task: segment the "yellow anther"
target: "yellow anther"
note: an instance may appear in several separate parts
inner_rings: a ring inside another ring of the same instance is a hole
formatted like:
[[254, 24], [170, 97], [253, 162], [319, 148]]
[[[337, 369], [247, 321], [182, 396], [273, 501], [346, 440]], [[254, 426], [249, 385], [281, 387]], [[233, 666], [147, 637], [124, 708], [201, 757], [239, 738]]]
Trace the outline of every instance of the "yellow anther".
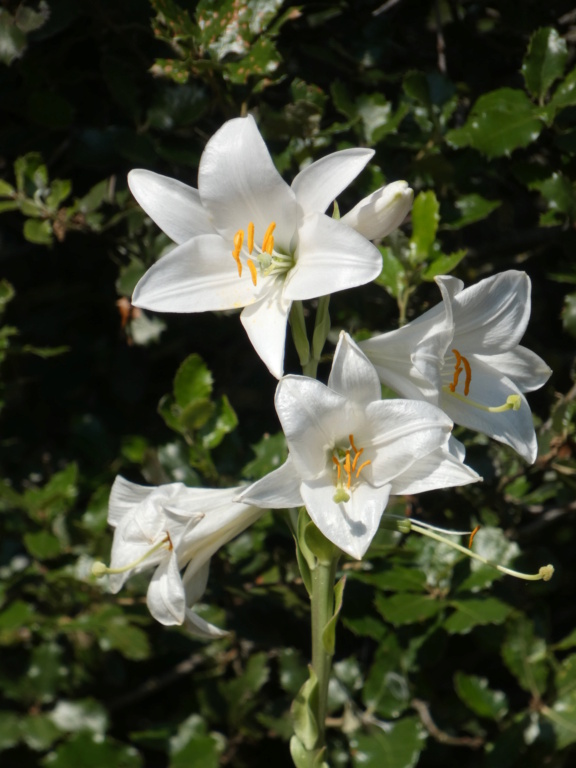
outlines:
[[253, 251], [254, 245], [254, 222], [249, 222], [247, 230], [247, 235], [248, 243], [247, 243], [249, 254], [251, 255]]
[[273, 232], [276, 226], [276, 222], [271, 222], [266, 231], [262, 243], [262, 251], [267, 253], [271, 255], [273, 250], [274, 244]]
[[233, 239], [234, 245], [234, 249], [233, 254], [236, 259], [238, 258], [243, 244], [244, 238], [244, 230], [238, 230]]
[[449, 386], [450, 391], [454, 393], [458, 384], [460, 375], [463, 369], [465, 370], [464, 396], [468, 396], [471, 382], [471, 367], [466, 357], [462, 356], [457, 349], [451, 349], [456, 358], [453, 382]]
[[356, 478], [358, 479], [361, 472], [364, 467], [372, 463], [371, 462], [370, 460], [365, 460], [367, 461], [363, 462], [357, 470], [356, 473]]
[[358, 460], [363, 452], [364, 450], [365, 449], [361, 449], [357, 451], [353, 445], [352, 446], [356, 452], [352, 465], [352, 471], [355, 471]]
[[347, 450], [346, 452], [344, 464], [344, 469], [347, 475], [347, 488], [350, 489], [351, 481], [351, 469], [350, 450]]
[[240, 260], [239, 254], [235, 252], [232, 252], [233, 257], [235, 260], [237, 265], [239, 278], [240, 277], [242, 276], [242, 264]]
[[358, 453], [358, 450], [355, 445], [354, 441], [353, 434], [350, 434], [349, 437], [349, 441], [352, 448], [355, 453]]
[[468, 548], [471, 549], [474, 538], [479, 530], [480, 530], [480, 526], [478, 524], [473, 530], [470, 535], [468, 544]]
[[253, 284], [255, 287], [257, 284], [257, 271], [254, 263], [252, 259], [248, 258], [246, 263], [250, 271]]

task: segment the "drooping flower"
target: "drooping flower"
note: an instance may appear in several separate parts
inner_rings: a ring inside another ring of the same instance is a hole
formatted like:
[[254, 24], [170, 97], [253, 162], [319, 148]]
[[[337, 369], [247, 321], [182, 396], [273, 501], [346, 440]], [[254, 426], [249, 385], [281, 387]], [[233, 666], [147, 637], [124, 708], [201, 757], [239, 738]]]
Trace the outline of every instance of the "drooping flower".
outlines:
[[305, 505], [312, 520], [325, 536], [343, 551], [358, 559], [364, 555], [377, 529], [390, 495], [416, 492], [478, 481], [480, 476], [461, 463], [461, 457], [450, 441], [452, 422], [439, 408], [421, 401], [399, 400], [381, 400], [380, 382], [373, 366], [352, 339], [343, 332], [340, 336], [327, 386], [312, 378], [290, 375], [282, 378], [278, 385], [275, 399], [276, 409], [287, 440], [289, 457], [284, 465], [243, 491], [238, 498], [243, 501], [268, 508], [281, 508]]
[[153, 265], [136, 285], [132, 304], [145, 309], [170, 312], [195, 312], [244, 308], [240, 318], [256, 351], [276, 378], [282, 376], [287, 318], [293, 301], [311, 299], [372, 281], [381, 271], [381, 256], [377, 248], [354, 229], [354, 221], [363, 217], [358, 213], [350, 212], [350, 227], [324, 214], [325, 209], [365, 166], [374, 153], [368, 149], [346, 149], [323, 158], [298, 173], [290, 187], [278, 173], [252, 116], [229, 120], [209, 139], [199, 164], [198, 191], [179, 182], [145, 170], [130, 171], [129, 186], [142, 207], [178, 246]]
[[250, 525], [262, 514], [262, 510], [233, 500], [241, 489], [217, 489], [189, 488], [181, 483], [172, 483], [154, 487], [141, 486], [118, 476], [113, 485], [110, 496], [108, 522], [115, 528], [110, 568], [97, 563], [94, 572], [98, 575], [109, 573], [109, 587], [112, 592], [118, 592], [130, 575], [150, 568], [154, 569], [147, 595], [147, 605], [152, 615], [163, 625], [184, 624], [197, 636], [214, 637], [224, 634], [192, 611], [193, 606], [201, 597], [205, 590], [211, 557], [218, 549]]
[[443, 301], [406, 326], [362, 342], [360, 346], [376, 368], [381, 381], [404, 397], [423, 399], [439, 406], [456, 423], [485, 434], [512, 447], [528, 462], [534, 462], [537, 454], [537, 444], [530, 408], [523, 394], [540, 388], [552, 373], [542, 359], [519, 343], [526, 329], [530, 314], [530, 281], [525, 272], [510, 270], [485, 279], [463, 290], [463, 282], [453, 277], [441, 276], [436, 278]]

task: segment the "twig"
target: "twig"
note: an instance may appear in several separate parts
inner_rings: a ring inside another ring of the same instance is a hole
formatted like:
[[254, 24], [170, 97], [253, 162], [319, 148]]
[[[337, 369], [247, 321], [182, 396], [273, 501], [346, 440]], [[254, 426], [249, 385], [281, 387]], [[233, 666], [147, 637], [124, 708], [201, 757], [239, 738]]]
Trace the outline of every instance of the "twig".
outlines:
[[483, 738], [478, 736], [474, 737], [462, 736], [464, 737], [455, 737], [438, 728], [431, 716], [428, 704], [422, 700], [414, 698], [411, 702], [412, 707], [415, 709], [420, 718], [422, 723], [428, 732], [434, 739], [440, 743], [477, 749], [483, 746], [484, 742]]

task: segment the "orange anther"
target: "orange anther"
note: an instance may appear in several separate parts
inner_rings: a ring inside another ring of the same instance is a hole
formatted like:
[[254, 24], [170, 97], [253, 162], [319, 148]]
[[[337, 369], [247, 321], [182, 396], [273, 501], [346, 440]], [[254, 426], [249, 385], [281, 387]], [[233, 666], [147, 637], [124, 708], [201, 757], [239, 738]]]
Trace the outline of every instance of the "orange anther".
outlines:
[[480, 529], [480, 524], [473, 529], [473, 530], [470, 536], [468, 546], [470, 550], [472, 548], [472, 544], [475, 536]]
[[336, 457], [332, 455], [332, 460], [335, 465], [337, 469], [337, 478], [339, 482], [341, 475], [341, 467], [340, 463]]
[[351, 469], [350, 450], [347, 450], [346, 452], [344, 464], [344, 469], [347, 474], [347, 487], [349, 490], [351, 483]]
[[249, 254], [251, 255], [253, 251], [254, 245], [254, 222], [249, 222], [247, 230], [248, 244], [247, 242]]
[[[356, 452], [352, 465], [352, 471], [355, 471], [358, 460], [363, 452], [364, 450], [363, 448], [357, 451]], [[356, 450], [354, 447], [353, 445], [354, 450]]]
[[372, 463], [371, 462], [371, 461], [369, 460], [364, 461], [357, 470], [356, 473], [356, 478], [359, 478], [360, 473], [364, 467]]
[[349, 441], [351, 446], [355, 453], [359, 452], [355, 445], [353, 436], [351, 433], [349, 436]]
[[465, 370], [464, 396], [468, 396], [471, 380], [471, 367], [466, 357], [462, 356], [457, 349], [452, 349], [456, 359], [453, 382], [449, 386], [450, 391], [455, 392], [462, 370]]
[[242, 247], [244, 239], [244, 230], [238, 230], [233, 239], [234, 245], [234, 250], [233, 254], [235, 254], [235, 258], [239, 257], [240, 251]]
[[271, 222], [266, 231], [262, 243], [262, 250], [270, 255], [273, 251], [274, 243], [273, 232], [276, 226], [275, 222]]
[[250, 271], [253, 284], [255, 287], [257, 284], [257, 271], [254, 263], [252, 259], [248, 258], [246, 263]]

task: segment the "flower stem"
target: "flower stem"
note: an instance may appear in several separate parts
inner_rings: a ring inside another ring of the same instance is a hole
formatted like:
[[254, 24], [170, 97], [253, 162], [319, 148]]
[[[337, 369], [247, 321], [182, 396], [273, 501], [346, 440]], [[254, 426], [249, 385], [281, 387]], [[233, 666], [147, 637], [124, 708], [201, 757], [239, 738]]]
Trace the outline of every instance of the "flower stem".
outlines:
[[318, 725], [318, 740], [316, 746], [317, 750], [325, 745], [325, 723], [327, 711], [328, 690], [333, 654], [326, 646], [324, 634], [324, 630], [334, 614], [334, 590], [335, 576], [338, 558], [335, 554], [330, 561], [319, 561], [311, 573], [312, 581], [311, 609], [312, 631], [312, 666], [318, 680], [318, 693], [316, 717]]
[[311, 354], [307, 364], [303, 366], [303, 374], [315, 378], [316, 376], [318, 364], [320, 360], [326, 339], [330, 330], [330, 321], [329, 310], [330, 294], [319, 298], [316, 312], [315, 323], [312, 339], [312, 343]]

